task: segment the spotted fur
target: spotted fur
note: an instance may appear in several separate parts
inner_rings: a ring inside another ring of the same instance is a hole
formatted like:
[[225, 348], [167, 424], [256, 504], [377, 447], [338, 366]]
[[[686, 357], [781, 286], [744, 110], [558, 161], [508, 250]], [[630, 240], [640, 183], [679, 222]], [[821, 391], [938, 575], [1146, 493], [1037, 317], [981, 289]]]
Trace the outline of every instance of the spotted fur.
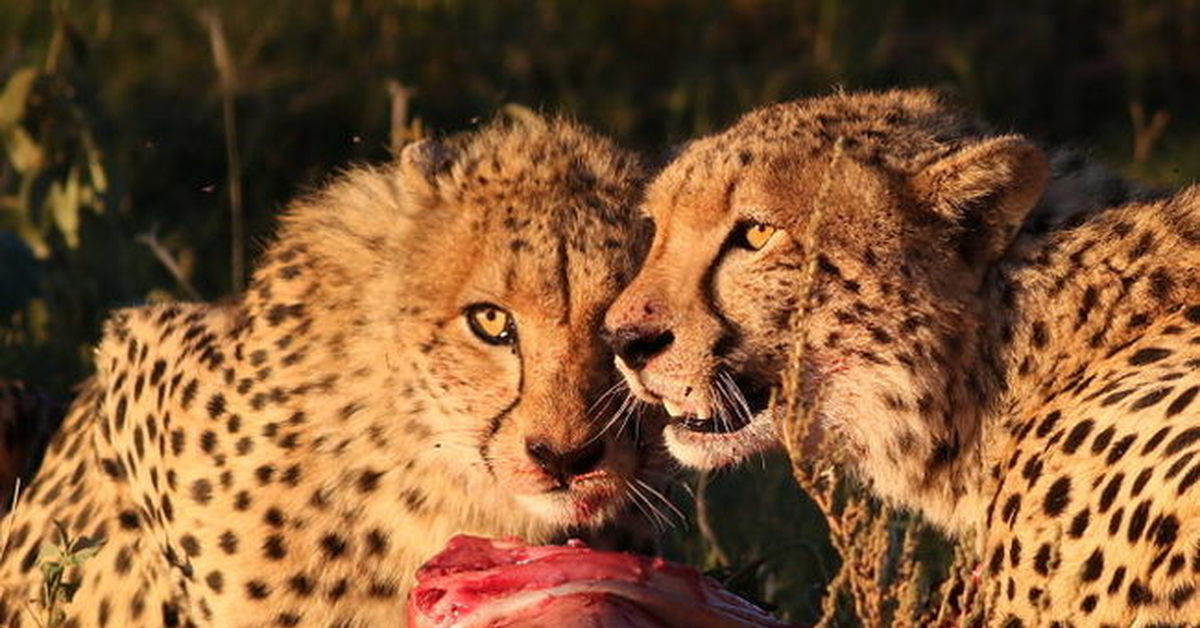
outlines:
[[[417, 143], [386, 167], [356, 169], [287, 210], [279, 235], [264, 254], [247, 294], [227, 303], [157, 305], [121, 311], [110, 319], [96, 354], [97, 374], [87, 383], [52, 445], [41, 472], [5, 525], [14, 529], [0, 566], [0, 625], [34, 626], [23, 609], [41, 580], [35, 561], [54, 520], [74, 534], [104, 539], [103, 550], [81, 568], [82, 588], [67, 609], [67, 626], [399, 626], [413, 570], [455, 533], [524, 537], [534, 543], [610, 520], [628, 504], [627, 484], [652, 473], [652, 444], [589, 419], [591, 407], [614, 381], [608, 349], [594, 338], [602, 313], [642, 256], [644, 228], [632, 204], [642, 176], [637, 158], [570, 122], [530, 120], [520, 124], [498, 124], [455, 141]], [[502, 307], [515, 318], [515, 343], [488, 344], [474, 335], [464, 317], [466, 307], [483, 301]], [[592, 451], [594, 457], [564, 470], [534, 464], [533, 445], [551, 452]]]
[[[683, 417], [667, 431], [673, 453], [699, 467], [726, 464], [773, 443], [776, 416], [761, 401], [745, 427], [705, 435], [695, 429], [721, 400], [710, 392], [719, 373], [729, 373], [746, 392], [781, 385], [798, 327], [807, 341], [801, 388], [817, 409], [818, 425], [803, 438], [806, 453], [842, 451], [881, 496], [917, 511], [979, 549], [983, 562], [981, 598], [992, 626], [1185, 626], [1200, 618], [1200, 402], [1200, 270], [1200, 187], [1163, 199], [1110, 178], [1085, 176], [1018, 136], [994, 136], [927, 91], [833, 95], [754, 111], [722, 133], [693, 142], [650, 186], [645, 205], [658, 229], [644, 268], [607, 315], [629, 381], [648, 399], [668, 401]], [[758, 251], [738, 246], [745, 224], [765, 223], [783, 230]], [[810, 311], [803, 311], [801, 278], [809, 260], [817, 264]], [[815, 242], [802, 242], [814, 215], [821, 215]]]

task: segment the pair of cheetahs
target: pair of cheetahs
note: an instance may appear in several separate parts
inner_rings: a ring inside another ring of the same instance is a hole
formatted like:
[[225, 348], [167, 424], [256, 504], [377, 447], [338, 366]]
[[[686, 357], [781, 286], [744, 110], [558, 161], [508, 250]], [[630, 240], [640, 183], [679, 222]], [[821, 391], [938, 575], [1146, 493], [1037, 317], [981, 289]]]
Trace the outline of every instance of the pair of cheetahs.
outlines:
[[[101, 551], [77, 569], [81, 588], [64, 608], [68, 626], [390, 626], [399, 624], [414, 569], [456, 533], [522, 536], [534, 543], [610, 521], [636, 500], [651, 498], [669, 463], [658, 442], [686, 466], [729, 465], [777, 443], [785, 410], [769, 401], [789, 370], [798, 369], [817, 423], [805, 438], [812, 455], [844, 450], [881, 496], [920, 513], [980, 550], [982, 601], [989, 626], [1186, 626], [1200, 621], [1200, 374], [1200, 189], [1156, 199], [1067, 156], [1048, 157], [1021, 136], [993, 136], [927, 91], [836, 94], [756, 110], [722, 133], [694, 141], [652, 179], [636, 157], [574, 124], [559, 120], [494, 125], [461, 138], [409, 145], [392, 166], [356, 170], [289, 208], [244, 297], [228, 303], [158, 305], [122, 311], [111, 319], [96, 353], [97, 373], [83, 387], [36, 477], [0, 530], [8, 530], [0, 566], [0, 625], [36, 626], [40, 548], [60, 533], [103, 539]], [[664, 428], [646, 407], [659, 404], [672, 416]]]

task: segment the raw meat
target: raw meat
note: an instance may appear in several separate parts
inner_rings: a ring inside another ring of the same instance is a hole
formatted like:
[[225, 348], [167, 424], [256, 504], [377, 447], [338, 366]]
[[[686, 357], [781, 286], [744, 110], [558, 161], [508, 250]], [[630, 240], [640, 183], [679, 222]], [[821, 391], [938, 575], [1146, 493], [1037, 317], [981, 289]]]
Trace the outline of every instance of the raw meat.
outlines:
[[759, 627], [780, 628], [786, 626], [758, 608], [727, 591], [692, 568], [662, 560], [622, 553], [593, 550], [576, 540], [565, 546], [529, 546], [517, 539], [495, 540], [462, 535], [453, 538], [445, 549], [422, 567], [408, 599], [409, 628], [515, 628], [519, 627], [606, 628], [670, 628], [695, 627], [734, 628]]

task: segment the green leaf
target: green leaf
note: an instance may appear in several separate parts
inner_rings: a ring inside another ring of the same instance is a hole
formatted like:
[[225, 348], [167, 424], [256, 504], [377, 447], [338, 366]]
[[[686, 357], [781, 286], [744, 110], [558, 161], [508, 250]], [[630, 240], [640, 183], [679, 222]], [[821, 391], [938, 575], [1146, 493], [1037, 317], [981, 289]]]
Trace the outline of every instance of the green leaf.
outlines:
[[44, 162], [44, 151], [33, 139], [25, 129], [19, 126], [13, 126], [6, 131], [5, 137], [9, 158], [17, 172], [24, 174], [41, 169]]
[[38, 70], [30, 65], [17, 70], [9, 79], [0, 93], [0, 132], [16, 126], [23, 116], [29, 93], [38, 74]]
[[79, 245], [78, 232], [79, 225], [80, 193], [79, 173], [77, 169], [72, 168], [64, 182], [54, 182], [51, 186], [47, 201], [52, 216], [68, 247], [74, 249]]

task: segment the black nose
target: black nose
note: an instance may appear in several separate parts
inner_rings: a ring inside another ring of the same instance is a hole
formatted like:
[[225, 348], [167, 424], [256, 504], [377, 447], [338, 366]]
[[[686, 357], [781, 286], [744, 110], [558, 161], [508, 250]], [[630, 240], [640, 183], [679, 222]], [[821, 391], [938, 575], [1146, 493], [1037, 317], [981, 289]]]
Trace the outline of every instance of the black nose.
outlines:
[[674, 340], [673, 332], [639, 326], [625, 326], [607, 334], [606, 339], [615, 352], [626, 364], [629, 368], [640, 370], [654, 357], [670, 346]]
[[602, 440], [597, 439], [578, 449], [564, 453], [557, 452], [550, 445], [541, 441], [527, 441], [527, 453], [534, 462], [548, 474], [560, 481], [564, 482], [573, 477], [585, 474], [595, 469], [603, 459], [606, 446]]

